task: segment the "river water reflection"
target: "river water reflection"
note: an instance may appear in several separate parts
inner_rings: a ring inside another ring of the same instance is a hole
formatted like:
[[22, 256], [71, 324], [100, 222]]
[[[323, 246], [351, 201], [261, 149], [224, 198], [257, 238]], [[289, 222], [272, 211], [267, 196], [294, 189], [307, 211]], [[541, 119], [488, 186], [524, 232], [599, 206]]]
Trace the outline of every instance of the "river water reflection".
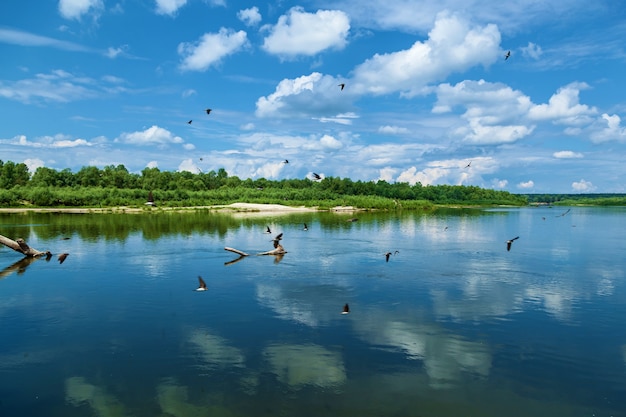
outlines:
[[[208, 212], [130, 215], [0, 214], [0, 234], [14, 239], [21, 237], [37, 249], [71, 253], [63, 265], [53, 259], [20, 264], [20, 255], [4, 246], [0, 250], [0, 416], [383, 416], [626, 416], [626, 363], [625, 208], [575, 208], [566, 214], [562, 208], [439, 211], [435, 214], [403, 213], [362, 213], [356, 222], [346, 222], [348, 215], [315, 213], [240, 218]], [[272, 236], [282, 231], [285, 257], [251, 256], [272, 249]], [[227, 245], [252, 254], [236, 262], [237, 255], [224, 250]], [[196, 292], [198, 274], [207, 282], [208, 291]], [[507, 252], [505, 240], [520, 236]], [[345, 303], [350, 305], [350, 314], [340, 314]], [[263, 233], [268, 225], [275, 234]], [[384, 253], [393, 252], [386, 263]]]

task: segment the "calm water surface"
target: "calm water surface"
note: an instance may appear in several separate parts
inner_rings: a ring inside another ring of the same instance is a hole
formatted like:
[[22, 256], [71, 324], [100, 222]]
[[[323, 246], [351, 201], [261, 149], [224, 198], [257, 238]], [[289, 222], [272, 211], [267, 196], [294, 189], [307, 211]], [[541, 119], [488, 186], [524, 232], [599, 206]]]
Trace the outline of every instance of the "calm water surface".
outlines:
[[[257, 218], [239, 218], [209, 213], [134, 215], [0, 214], [0, 234], [15, 239], [21, 236], [36, 249], [71, 253], [63, 265], [53, 259], [20, 263], [21, 255], [3, 246], [0, 250], [0, 417], [27, 416], [421, 416], [626, 416], [626, 263], [624, 238], [626, 208], [574, 208], [562, 217], [563, 208], [528, 208], [505, 210], [439, 212], [435, 215], [403, 214], [358, 214], [358, 222], [346, 222], [348, 215], [315, 213]], [[262, 233], [268, 224], [275, 233], [284, 232], [285, 257], [252, 256], [272, 248], [271, 235]], [[224, 246], [236, 248], [252, 254], [240, 260]], [[196, 292], [198, 274], [208, 283], [207, 292]], [[520, 235], [507, 253], [505, 240]], [[350, 304], [350, 315], [341, 315], [344, 303]], [[385, 262], [384, 252], [400, 251]]]

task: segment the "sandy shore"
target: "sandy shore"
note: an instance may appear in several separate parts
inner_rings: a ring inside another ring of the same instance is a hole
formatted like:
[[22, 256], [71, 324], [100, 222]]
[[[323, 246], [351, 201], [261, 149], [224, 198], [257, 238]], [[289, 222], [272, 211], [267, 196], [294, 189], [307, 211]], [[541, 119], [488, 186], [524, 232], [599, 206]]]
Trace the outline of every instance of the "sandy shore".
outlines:
[[[266, 204], [246, 203], [240, 202], [227, 205], [202, 206], [184, 207], [156, 207], [152, 208], [132, 207], [84, 208], [0, 208], [0, 213], [25, 213], [29, 212], [44, 213], [71, 213], [78, 214], [101, 213], [145, 213], [151, 211], [162, 211], [183, 212], [193, 210], [207, 210], [216, 211], [222, 213], [237, 215], [270, 215], [287, 214], [301, 212], [313, 212], [320, 211], [318, 208], [301, 206], [295, 207], [277, 204]], [[347, 212], [359, 210], [352, 207], [336, 207], [329, 210], [335, 212]]]

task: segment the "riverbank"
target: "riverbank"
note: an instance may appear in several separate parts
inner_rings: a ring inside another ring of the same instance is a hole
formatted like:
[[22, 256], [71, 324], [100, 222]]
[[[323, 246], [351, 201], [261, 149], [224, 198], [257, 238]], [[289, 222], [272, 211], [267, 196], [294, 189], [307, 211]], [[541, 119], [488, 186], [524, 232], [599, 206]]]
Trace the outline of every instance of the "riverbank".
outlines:
[[247, 203], [240, 202], [227, 205], [197, 206], [187, 207], [128, 207], [124, 206], [114, 207], [71, 208], [37, 208], [33, 207], [25, 208], [0, 208], [0, 213], [26, 213], [30, 212], [39, 213], [94, 214], [100, 213], [135, 214], [139, 214], [163, 211], [164, 212], [181, 212], [199, 210], [208, 210], [226, 214], [247, 215], [286, 214], [300, 212], [316, 212], [320, 211], [341, 212], [349, 212], [362, 210], [351, 206], [339, 206], [328, 209], [320, 209], [316, 207], [311, 207], [299, 206], [295, 207], [278, 204], [269, 204]]

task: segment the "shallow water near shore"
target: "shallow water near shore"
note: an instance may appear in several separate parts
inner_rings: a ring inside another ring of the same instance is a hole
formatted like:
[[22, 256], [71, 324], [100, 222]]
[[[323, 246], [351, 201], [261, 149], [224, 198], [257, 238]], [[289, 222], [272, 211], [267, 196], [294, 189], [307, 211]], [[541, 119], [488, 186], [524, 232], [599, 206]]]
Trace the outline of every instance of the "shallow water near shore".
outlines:
[[[242, 218], [207, 211], [132, 215], [108, 214], [0, 213], [0, 234], [13, 239], [23, 237], [33, 248], [71, 254], [62, 265], [55, 258], [20, 264], [21, 255], [3, 246], [0, 250], [0, 416], [350, 416], [621, 416], [626, 408], [626, 286], [623, 231], [626, 224], [626, 208], [554, 208], [544, 207], [484, 210], [444, 210], [433, 213], [301, 213]], [[282, 231], [285, 256], [255, 256], [273, 248], [271, 239]], [[196, 292], [199, 274], [206, 280], [208, 291]], [[241, 259], [223, 248], [231, 247], [251, 254]], [[507, 252], [506, 240], [520, 236]], [[340, 314], [347, 302], [351, 313]]]

